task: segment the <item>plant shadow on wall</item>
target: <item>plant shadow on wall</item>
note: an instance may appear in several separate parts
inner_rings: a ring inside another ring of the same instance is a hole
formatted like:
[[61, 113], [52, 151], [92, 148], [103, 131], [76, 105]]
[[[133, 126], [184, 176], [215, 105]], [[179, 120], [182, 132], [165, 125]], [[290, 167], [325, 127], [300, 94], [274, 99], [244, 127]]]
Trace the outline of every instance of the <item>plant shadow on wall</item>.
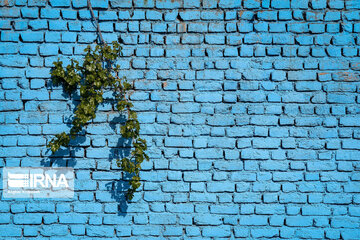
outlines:
[[[69, 133], [64, 132], [57, 134], [47, 145], [53, 154], [50, 158], [55, 157], [57, 164], [61, 162], [67, 166], [75, 166], [75, 158], [70, 159], [70, 163], [66, 163], [65, 157], [59, 158], [63, 150], [66, 155], [76, 156], [76, 148], [69, 149], [69, 146], [81, 146], [82, 141], [86, 141], [86, 137], [83, 128], [88, 125], [95, 119], [98, 106], [106, 101], [113, 101], [115, 108], [119, 113], [119, 117], [115, 118], [110, 122], [110, 126], [116, 131], [116, 124], [120, 123], [120, 130], [121, 136], [118, 140], [116, 148], [112, 149], [109, 158], [111, 160], [116, 159], [117, 166], [124, 172], [123, 176], [120, 180], [111, 182], [107, 186], [113, 198], [119, 202], [125, 202], [132, 199], [136, 190], [140, 187], [140, 179], [139, 175], [142, 161], [149, 159], [145, 152], [147, 148], [146, 141], [139, 136], [140, 125], [137, 119], [137, 113], [132, 110], [132, 104], [128, 99], [129, 91], [133, 90], [132, 85], [123, 78], [119, 78], [120, 66], [116, 65], [116, 61], [121, 55], [121, 47], [118, 42], [113, 42], [112, 45], [103, 44], [97, 45], [92, 49], [89, 45], [85, 50], [85, 55], [84, 59], [81, 63], [75, 60], [71, 59], [71, 63], [64, 68], [61, 61], [54, 62], [54, 67], [51, 72], [51, 77], [54, 84], [57, 85], [61, 84], [65, 92], [73, 96], [79, 100], [75, 110], [74, 115], [70, 124], [71, 128]], [[112, 91], [113, 100], [104, 99], [104, 92]], [[122, 194], [126, 188], [126, 195]], [[50, 160], [49, 165], [55, 162]]]

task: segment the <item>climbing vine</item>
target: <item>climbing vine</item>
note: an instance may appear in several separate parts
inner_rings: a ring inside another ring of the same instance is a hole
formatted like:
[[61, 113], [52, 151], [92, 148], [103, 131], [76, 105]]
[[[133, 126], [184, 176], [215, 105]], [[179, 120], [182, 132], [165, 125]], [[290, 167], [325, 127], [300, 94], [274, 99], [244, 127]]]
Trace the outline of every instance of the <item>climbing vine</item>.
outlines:
[[85, 50], [86, 55], [82, 63], [72, 59], [70, 64], [63, 68], [63, 61], [54, 62], [54, 67], [51, 73], [52, 80], [56, 84], [62, 84], [66, 92], [73, 94], [76, 90], [80, 89], [80, 103], [77, 105], [69, 134], [64, 132], [56, 135], [48, 144], [48, 146], [54, 154], [61, 146], [68, 147], [71, 139], [75, 139], [85, 126], [91, 122], [96, 116], [97, 106], [104, 101], [103, 95], [105, 91], [114, 91], [115, 107], [120, 113], [126, 115], [126, 121], [120, 128], [122, 137], [132, 141], [132, 150], [129, 157], [125, 157], [121, 159], [117, 159], [117, 164], [122, 170], [132, 175], [129, 181], [130, 186], [126, 194], [128, 200], [132, 199], [136, 190], [141, 185], [139, 174], [142, 162], [149, 159], [145, 151], [147, 148], [146, 141], [139, 136], [140, 126], [137, 117], [137, 113], [132, 109], [133, 105], [128, 99], [128, 92], [132, 89], [132, 85], [127, 82], [125, 78], [119, 78], [119, 72], [120, 66], [116, 64], [116, 60], [120, 57], [122, 48], [118, 42], [113, 42], [112, 45], [103, 44], [95, 46], [95, 49], [88, 46]]

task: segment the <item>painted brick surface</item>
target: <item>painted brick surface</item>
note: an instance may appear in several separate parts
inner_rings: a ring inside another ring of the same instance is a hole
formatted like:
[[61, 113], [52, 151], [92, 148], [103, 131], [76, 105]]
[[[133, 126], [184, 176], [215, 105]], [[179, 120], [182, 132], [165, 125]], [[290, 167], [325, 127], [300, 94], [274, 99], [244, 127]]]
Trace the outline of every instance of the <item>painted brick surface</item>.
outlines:
[[98, 116], [86, 129], [87, 135], [72, 142], [72, 150], [63, 150], [52, 157], [45, 146], [54, 134], [66, 131], [77, 101], [66, 96], [60, 87], [53, 87], [49, 79], [52, 62], [59, 58], [68, 64], [70, 58], [81, 59], [85, 47], [98, 37], [85, 0], [0, 0], [0, 166], [67, 166], [76, 168], [76, 191], [74, 200], [0, 200], [0, 239], [123, 239], [256, 239], [260, 238], [295, 239], [360, 239], [360, 75], [360, 22], [360, 1], [356, 0], [136, 0], [93, 0], [93, 5], [106, 41], [120, 40], [124, 48], [120, 62], [121, 74], [134, 82], [136, 92], [130, 96], [141, 121], [141, 133], [148, 142], [151, 161], [143, 164], [141, 188], [131, 203], [125, 203], [123, 192], [127, 185], [113, 158], [124, 153], [119, 135], [120, 120], [110, 104], [100, 105]]

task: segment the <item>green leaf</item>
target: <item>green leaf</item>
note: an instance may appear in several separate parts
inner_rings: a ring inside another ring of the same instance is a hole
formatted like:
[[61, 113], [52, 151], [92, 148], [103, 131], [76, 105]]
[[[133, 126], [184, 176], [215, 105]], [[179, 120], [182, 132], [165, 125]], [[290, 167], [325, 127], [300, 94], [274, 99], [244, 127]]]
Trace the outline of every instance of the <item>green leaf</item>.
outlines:
[[122, 48], [118, 42], [113, 42], [112, 45], [96, 45], [94, 49], [89, 46], [85, 48], [85, 57], [81, 64], [75, 59], [70, 59], [70, 64], [64, 67], [60, 60], [53, 62], [54, 66], [51, 72], [51, 78], [55, 84], [62, 84], [66, 92], [71, 93], [79, 88], [80, 92], [80, 102], [77, 106], [70, 131], [68, 134], [64, 132], [56, 135], [49, 142], [47, 146], [54, 153], [62, 147], [68, 147], [70, 139], [75, 139], [76, 137], [90, 121], [96, 118], [96, 111], [99, 105], [104, 102], [103, 95], [103, 91], [111, 89], [114, 91], [114, 95], [117, 102], [116, 107], [120, 114], [124, 114], [127, 118], [126, 122], [120, 127], [121, 137], [133, 140], [133, 149], [130, 156], [116, 161], [117, 165], [124, 171], [133, 175], [129, 181], [130, 187], [127, 192], [127, 199], [131, 200], [134, 194], [141, 184], [139, 175], [141, 168], [141, 164], [144, 159], [149, 160], [145, 152], [147, 148], [145, 140], [139, 137], [140, 125], [137, 119], [137, 113], [132, 110], [133, 104], [127, 100], [128, 96], [128, 91], [132, 89], [132, 85], [126, 81], [125, 77], [120, 79], [116, 73], [120, 70], [120, 66], [115, 64], [119, 56], [123, 56], [121, 52]]

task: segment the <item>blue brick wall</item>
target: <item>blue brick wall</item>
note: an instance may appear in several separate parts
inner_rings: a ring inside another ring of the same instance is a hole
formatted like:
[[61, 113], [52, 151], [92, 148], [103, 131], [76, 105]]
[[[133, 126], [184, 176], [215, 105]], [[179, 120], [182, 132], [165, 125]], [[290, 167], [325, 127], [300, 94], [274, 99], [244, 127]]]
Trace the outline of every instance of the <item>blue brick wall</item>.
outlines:
[[0, 200], [0, 239], [116, 239], [130, 237], [134, 239], [256, 239], [260, 238], [295, 239], [360, 239], [360, 36], [360, 0], [93, 0], [93, 5], [106, 41], [121, 39], [124, 57], [119, 61], [122, 75], [133, 81], [136, 91], [130, 96], [141, 122], [141, 133], [148, 142], [151, 161], [143, 164], [142, 185], [131, 203], [123, 202], [127, 176], [120, 172], [113, 158], [125, 153], [120, 147], [124, 144], [119, 138], [119, 117], [110, 104], [100, 106], [98, 116], [86, 129], [87, 135], [72, 142], [73, 147], [51, 156], [45, 145], [57, 133], [67, 130], [77, 100], [64, 95], [61, 87], [53, 87], [49, 79], [52, 62], [58, 58], [68, 63], [70, 58], [81, 59], [86, 45], [94, 43], [97, 35], [85, 0], [0, 0], [0, 166], [74, 166], [76, 173], [75, 200]]

